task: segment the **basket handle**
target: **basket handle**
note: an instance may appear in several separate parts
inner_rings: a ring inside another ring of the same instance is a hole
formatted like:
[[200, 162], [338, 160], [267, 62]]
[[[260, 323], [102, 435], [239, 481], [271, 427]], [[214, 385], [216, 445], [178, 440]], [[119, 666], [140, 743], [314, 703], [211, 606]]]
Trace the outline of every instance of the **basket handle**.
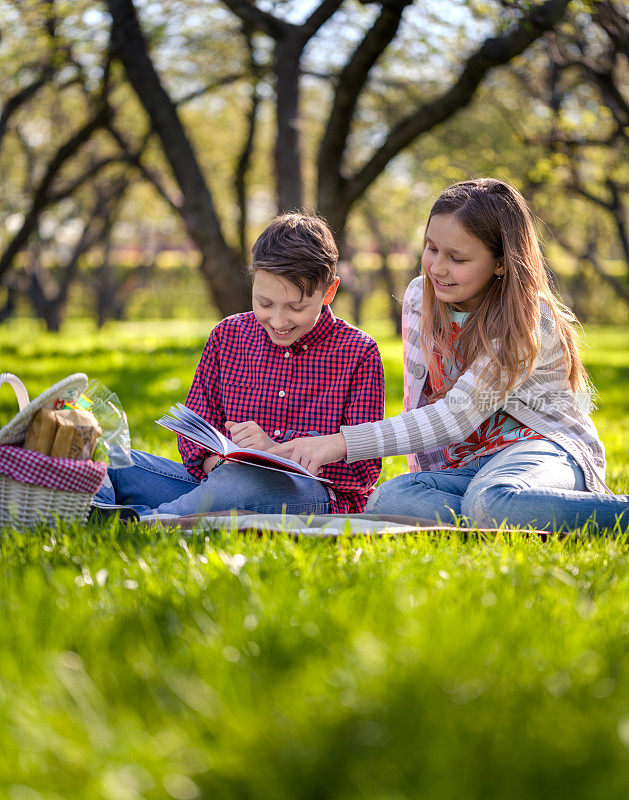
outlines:
[[11, 373], [0, 373], [0, 386], [5, 383], [10, 384], [14, 390], [18, 403], [20, 412], [29, 402], [29, 397], [26, 388], [21, 380], [15, 375]]

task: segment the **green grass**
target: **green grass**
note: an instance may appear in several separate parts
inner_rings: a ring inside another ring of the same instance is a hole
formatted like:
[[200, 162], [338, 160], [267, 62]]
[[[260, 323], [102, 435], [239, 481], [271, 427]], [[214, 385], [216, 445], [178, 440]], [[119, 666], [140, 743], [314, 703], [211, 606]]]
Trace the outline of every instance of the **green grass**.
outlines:
[[2, 542], [3, 579], [0, 584], [0, 788], [9, 798], [440, 798], [625, 798], [629, 787], [629, 574], [626, 541], [540, 542], [519, 537], [481, 542], [411, 536], [403, 540], [301, 541], [217, 535], [182, 540], [180, 536], [112, 527], [8, 536]]
[[[0, 534], [0, 798], [11, 800], [194, 800], [200, 798], [412, 800], [626, 798], [629, 793], [629, 544], [627, 537], [536, 540], [519, 535], [464, 540], [446, 535], [329, 541], [245, 536], [224, 531], [208, 535], [121, 527], [114, 522], [100, 526], [66, 526]], [[152, 422], [170, 403], [184, 397], [210, 323], [113, 325], [99, 334], [78, 322], [57, 337], [43, 335], [29, 322], [0, 327], [0, 370], [19, 373], [33, 395], [72, 371], [86, 371], [117, 392], [128, 412], [135, 445], [175, 456], [174, 441]], [[625, 330], [589, 328], [585, 358], [600, 394], [596, 423], [608, 448], [612, 488], [628, 491], [627, 419], [629, 362]], [[401, 408], [400, 342], [380, 335], [387, 379], [387, 412]], [[11, 393], [0, 389], [0, 425], [15, 411]], [[387, 478], [404, 468], [397, 459], [384, 464]]]
[[[212, 325], [211, 321], [163, 321], [111, 323], [100, 331], [95, 331], [92, 322], [71, 320], [60, 335], [48, 335], [34, 320], [19, 320], [0, 327], [0, 371], [12, 371], [22, 377], [32, 398], [66, 374], [80, 371], [98, 379], [118, 395], [128, 414], [134, 447], [150, 450], [172, 458], [178, 457], [174, 436], [153, 423], [173, 402], [184, 400], [203, 346]], [[598, 392], [598, 409], [593, 418], [606, 447], [609, 465], [608, 484], [615, 492], [629, 492], [629, 351], [626, 328], [589, 326], [586, 331], [587, 346], [583, 350], [584, 359]], [[386, 375], [386, 414], [391, 415], [402, 411], [403, 384], [401, 360], [401, 341], [390, 335], [388, 322], [374, 321], [367, 329], [379, 342]], [[16, 410], [12, 389], [6, 386], [0, 389], [0, 425], [9, 420]], [[381, 480], [388, 479], [406, 470], [406, 457], [385, 458]]]

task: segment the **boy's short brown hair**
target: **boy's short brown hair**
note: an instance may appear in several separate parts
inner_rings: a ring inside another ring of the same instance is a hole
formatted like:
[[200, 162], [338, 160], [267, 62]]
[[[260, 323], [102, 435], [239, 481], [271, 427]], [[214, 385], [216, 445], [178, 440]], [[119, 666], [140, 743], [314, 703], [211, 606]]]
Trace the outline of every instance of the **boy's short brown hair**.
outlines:
[[335, 280], [339, 252], [332, 233], [325, 221], [318, 217], [300, 213], [288, 213], [276, 217], [259, 236], [253, 247], [253, 262], [248, 270], [252, 277], [257, 270], [264, 270], [282, 277], [294, 284], [304, 294], [311, 297], [317, 289], [327, 290]]

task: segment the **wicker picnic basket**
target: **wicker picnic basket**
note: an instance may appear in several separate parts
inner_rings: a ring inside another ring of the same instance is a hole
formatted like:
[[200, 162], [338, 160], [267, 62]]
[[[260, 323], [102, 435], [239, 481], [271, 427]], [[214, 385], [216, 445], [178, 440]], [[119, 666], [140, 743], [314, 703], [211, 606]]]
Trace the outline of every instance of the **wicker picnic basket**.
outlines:
[[20, 379], [9, 373], [0, 373], [0, 386], [7, 382], [14, 388], [20, 411], [7, 425], [0, 429], [0, 525], [15, 525], [30, 526], [42, 523], [54, 523], [57, 519], [86, 522], [91, 502], [106, 473], [105, 463], [51, 457], [22, 448], [31, 419], [39, 408], [52, 407], [56, 401], [77, 397], [87, 386], [87, 376], [81, 373], [70, 376], [52, 387], [30, 403], [26, 389]]

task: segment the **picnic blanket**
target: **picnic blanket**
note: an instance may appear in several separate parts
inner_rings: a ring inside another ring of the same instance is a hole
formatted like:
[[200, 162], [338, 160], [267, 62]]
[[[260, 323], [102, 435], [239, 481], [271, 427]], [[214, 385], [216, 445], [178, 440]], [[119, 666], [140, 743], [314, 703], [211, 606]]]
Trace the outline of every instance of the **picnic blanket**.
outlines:
[[[143, 524], [170, 527], [180, 527], [185, 531], [208, 531], [226, 529], [259, 534], [270, 533], [286, 533], [297, 537], [332, 538], [342, 536], [387, 536], [423, 533], [451, 532], [463, 535], [495, 534], [501, 531], [516, 532], [512, 529], [462, 527], [451, 525], [441, 525], [430, 519], [402, 516], [366, 514], [326, 514], [318, 515], [260, 514], [245, 510], [191, 515], [167, 519], [143, 520]], [[527, 534], [545, 537], [549, 532], [527, 529]]]

